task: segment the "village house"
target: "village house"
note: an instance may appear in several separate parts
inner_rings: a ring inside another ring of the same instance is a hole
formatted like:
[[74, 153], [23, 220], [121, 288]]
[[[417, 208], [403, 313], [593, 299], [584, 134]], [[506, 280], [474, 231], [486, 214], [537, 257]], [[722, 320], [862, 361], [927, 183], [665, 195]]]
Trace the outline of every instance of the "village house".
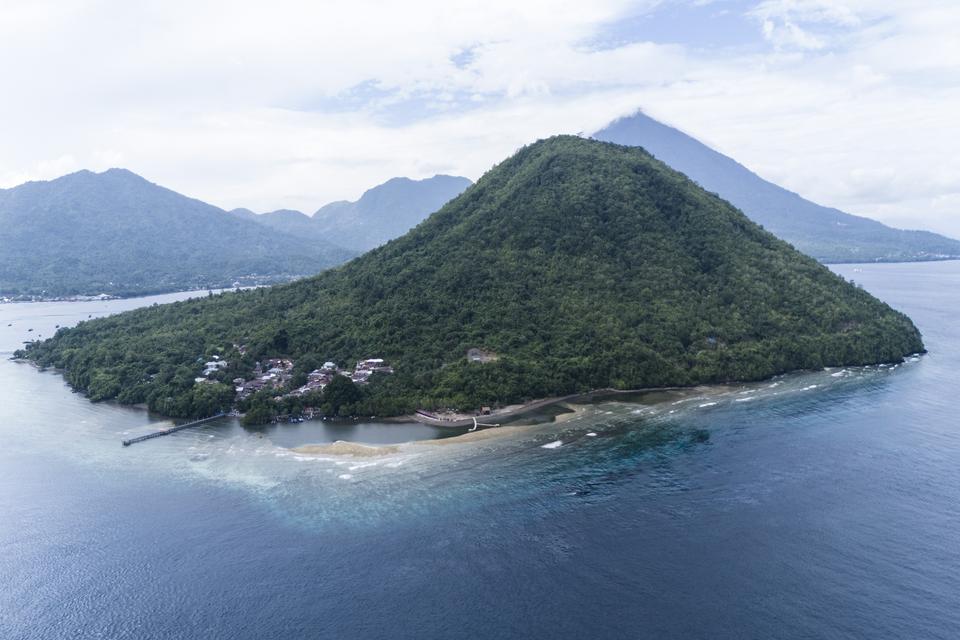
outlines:
[[372, 358], [358, 361], [354, 372], [366, 371], [370, 372], [393, 373], [393, 368], [387, 365], [382, 358]]
[[369, 378], [375, 373], [391, 374], [395, 371], [381, 358], [371, 358], [358, 361], [353, 373], [349, 376], [352, 381], [358, 384], [365, 384], [369, 382]]
[[307, 374], [307, 383], [292, 392], [291, 395], [302, 396], [312, 392], [319, 392], [323, 390], [336, 374], [336, 370], [317, 369]]
[[214, 359], [208, 362], [204, 363], [204, 369], [202, 374], [204, 377], [208, 377], [213, 374], [227, 367], [229, 363], [225, 360], [219, 359], [219, 356], [214, 356]]
[[357, 384], [366, 384], [373, 372], [369, 370], [361, 369], [357, 369], [349, 376], [352, 381]]
[[[290, 381], [294, 365], [293, 361], [286, 359], [268, 359], [263, 363], [257, 362], [253, 372], [254, 376], [253, 380], [245, 381], [238, 379], [233, 380], [238, 399], [245, 399], [263, 389], [279, 389]], [[268, 368], [265, 373], [263, 367], [264, 363]]]
[[486, 363], [495, 361], [499, 358], [495, 353], [476, 348], [470, 348], [467, 352], [467, 361], [474, 363]]
[[272, 373], [278, 375], [291, 372], [294, 366], [293, 360], [285, 359], [275, 358], [266, 360], [266, 364], [268, 373]]
[[[322, 367], [309, 372], [305, 384], [289, 392], [288, 396], [302, 396], [315, 392], [322, 392], [337, 374], [347, 377], [357, 384], [366, 384], [374, 373], [392, 374], [394, 370], [381, 358], [371, 358], [358, 361], [353, 371], [342, 370], [332, 361], [325, 362]], [[245, 399], [263, 389], [279, 389], [288, 385], [293, 377], [294, 362], [290, 359], [275, 358], [257, 362], [253, 372], [255, 378], [249, 381], [239, 378], [233, 380], [238, 399]]]

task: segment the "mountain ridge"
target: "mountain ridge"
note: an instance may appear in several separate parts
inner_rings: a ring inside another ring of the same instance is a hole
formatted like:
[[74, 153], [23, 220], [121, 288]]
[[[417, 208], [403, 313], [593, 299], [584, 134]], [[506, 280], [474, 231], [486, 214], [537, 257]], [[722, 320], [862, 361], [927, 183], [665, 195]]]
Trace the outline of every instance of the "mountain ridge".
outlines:
[[8, 295], [141, 294], [191, 288], [229, 286], [237, 280], [249, 285], [316, 273], [352, 257], [353, 253], [336, 246], [310, 244], [286, 234], [266, 233], [260, 225], [233, 216], [219, 208], [154, 183], [126, 169], [111, 169], [99, 173], [83, 170], [53, 180], [28, 182], [2, 192], [0, 199], [0, 291]]
[[735, 160], [713, 149], [685, 133], [639, 112], [615, 120], [592, 135], [599, 140], [642, 147], [673, 168], [685, 174], [707, 190], [718, 194], [739, 208], [752, 219], [805, 253], [825, 262], [907, 261], [960, 258], [960, 241], [927, 231], [896, 229], [871, 219], [814, 203], [763, 178]]
[[247, 209], [235, 209], [229, 213], [242, 218], [248, 219], [278, 231], [318, 241], [332, 243], [360, 253], [380, 245], [407, 231], [472, 183], [466, 178], [438, 174], [432, 177], [417, 180], [404, 177], [396, 177], [366, 190], [357, 201], [340, 200], [326, 204], [311, 215], [296, 210], [284, 209], [257, 214]]
[[406, 232], [472, 184], [468, 178], [443, 174], [438, 174], [429, 178], [417, 180], [404, 177], [396, 177], [365, 191], [357, 201], [336, 201], [323, 206], [313, 214], [312, 219], [332, 241], [342, 246], [359, 251], [365, 251], [376, 247]]

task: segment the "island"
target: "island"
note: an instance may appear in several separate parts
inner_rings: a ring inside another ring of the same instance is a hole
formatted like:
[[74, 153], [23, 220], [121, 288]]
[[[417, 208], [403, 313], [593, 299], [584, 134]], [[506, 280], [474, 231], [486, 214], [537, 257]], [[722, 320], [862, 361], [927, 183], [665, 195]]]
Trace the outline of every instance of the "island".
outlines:
[[[250, 422], [271, 420], [309, 406], [322, 416], [392, 416], [440, 410], [468, 412], [604, 389], [633, 389], [758, 380], [788, 371], [891, 362], [924, 350], [921, 335], [910, 319], [758, 226], [734, 207], [640, 149], [571, 136], [555, 136], [524, 147], [407, 234], [338, 267], [296, 282], [150, 307], [85, 322], [27, 346], [15, 355], [62, 371], [69, 384], [92, 399], [146, 405], [153, 411], [173, 417], [201, 417], [232, 410], [251, 416]], [[357, 361], [380, 359], [390, 367], [356, 379]], [[249, 384], [277, 368], [281, 384]]]

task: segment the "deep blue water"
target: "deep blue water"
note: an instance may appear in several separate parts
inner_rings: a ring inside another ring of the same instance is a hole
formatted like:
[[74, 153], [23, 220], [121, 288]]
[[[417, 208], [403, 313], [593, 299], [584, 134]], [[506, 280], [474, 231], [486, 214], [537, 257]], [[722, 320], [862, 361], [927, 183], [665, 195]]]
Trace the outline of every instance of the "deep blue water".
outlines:
[[[210, 425], [125, 449], [119, 446], [120, 434], [145, 430], [156, 419], [139, 410], [89, 403], [68, 390], [57, 376], [3, 360], [0, 371], [0, 638], [872, 638], [957, 638], [960, 633], [960, 396], [956, 386], [960, 364], [960, 263], [843, 266], [836, 269], [915, 319], [931, 353], [901, 366], [802, 373], [762, 383], [592, 406], [567, 422], [514, 430], [494, 439], [455, 445], [406, 445], [382, 458], [310, 457], [285, 448], [310, 439], [310, 433], [247, 432], [231, 424]], [[0, 305], [0, 340], [9, 341], [20, 320], [39, 324], [60, 311], [67, 322], [87, 310]]]

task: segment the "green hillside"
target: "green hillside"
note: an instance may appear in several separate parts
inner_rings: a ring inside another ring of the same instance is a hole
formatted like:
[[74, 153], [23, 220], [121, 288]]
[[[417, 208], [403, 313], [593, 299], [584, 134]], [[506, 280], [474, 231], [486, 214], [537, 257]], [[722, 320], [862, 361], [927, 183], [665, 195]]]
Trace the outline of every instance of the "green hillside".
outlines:
[[330, 243], [275, 231], [159, 186], [123, 169], [113, 169], [97, 174], [85, 170], [50, 181], [28, 183], [0, 192], [0, 296], [100, 294], [131, 295], [196, 288], [229, 286], [237, 281], [243, 284], [284, 281], [300, 276], [311, 275], [351, 258], [356, 253]]
[[281, 233], [325, 245], [332, 243], [358, 254], [365, 252], [402, 235], [421, 222], [447, 202], [458, 195], [472, 183], [466, 178], [444, 175], [436, 175], [426, 179], [393, 178], [364, 192], [357, 201], [336, 201], [323, 206], [312, 216], [293, 210], [280, 210], [258, 214], [246, 209], [236, 209], [229, 212], [235, 217], [255, 222]]
[[[128, 403], [147, 401], [155, 410], [176, 415], [202, 414], [210, 408], [209, 385], [192, 385], [204, 359], [216, 352], [232, 363], [223, 379], [249, 375], [255, 360], [286, 355], [302, 363], [385, 357], [397, 372], [365, 386], [363, 397], [340, 412], [398, 413], [422, 406], [473, 407], [605, 387], [629, 388], [759, 379], [790, 370], [894, 361], [923, 349], [920, 334], [909, 319], [766, 232], [721, 198], [709, 194], [641, 149], [564, 136], [538, 142], [519, 151], [409, 233], [341, 267], [292, 284], [149, 308], [84, 323], [30, 347], [25, 355], [43, 365], [65, 368], [68, 382], [96, 399], [115, 398]], [[482, 364], [466, 360], [470, 347], [497, 353], [498, 360]], [[242, 357], [233, 345], [246, 345]]]
[[445, 175], [436, 175], [426, 179], [393, 178], [364, 192], [356, 202], [340, 201], [330, 203], [319, 209], [310, 220], [317, 232], [333, 243], [360, 252], [368, 251], [404, 234], [472, 184], [467, 178]]

